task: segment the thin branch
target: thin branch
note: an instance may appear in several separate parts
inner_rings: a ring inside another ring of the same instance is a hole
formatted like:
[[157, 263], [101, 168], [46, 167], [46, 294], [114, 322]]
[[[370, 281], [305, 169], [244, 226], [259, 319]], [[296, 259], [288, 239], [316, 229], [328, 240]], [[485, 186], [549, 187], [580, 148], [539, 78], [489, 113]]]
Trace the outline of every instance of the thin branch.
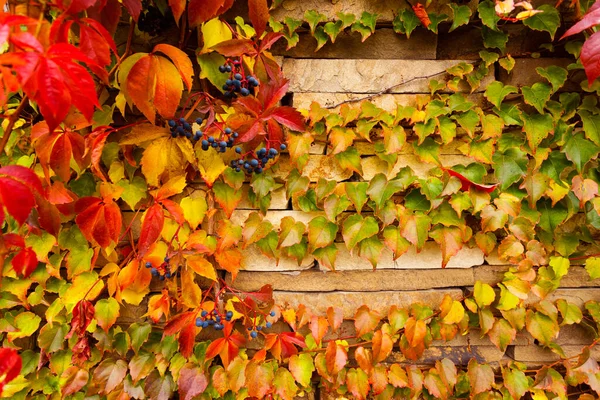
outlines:
[[426, 76], [415, 77], [392, 86], [385, 89], [379, 92], [361, 98], [351, 99], [345, 100], [337, 104], [330, 106], [324, 108], [329, 109], [333, 109], [338, 107], [344, 104], [360, 102], [366, 100], [370, 100], [385, 94], [391, 94], [393, 90], [404, 85], [408, 84], [417, 80], [425, 79], [429, 79], [439, 75], [445, 74], [446, 72], [445, 70]]
[[15, 124], [26, 105], [28, 101], [27, 95], [24, 95], [14, 113], [10, 115], [8, 124], [6, 130], [5, 130], [0, 143], [0, 154], [4, 151], [7, 144], [9, 140], [13, 130]]

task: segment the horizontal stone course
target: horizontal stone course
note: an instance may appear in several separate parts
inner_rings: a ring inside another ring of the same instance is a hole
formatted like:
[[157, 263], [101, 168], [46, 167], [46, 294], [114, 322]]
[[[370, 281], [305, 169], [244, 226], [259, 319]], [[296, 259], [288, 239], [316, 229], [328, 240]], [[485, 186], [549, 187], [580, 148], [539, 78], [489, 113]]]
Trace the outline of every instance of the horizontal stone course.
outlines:
[[245, 291], [255, 291], [267, 284], [271, 284], [274, 290], [283, 291], [325, 292], [342, 290], [347, 291], [369, 291], [414, 290], [466, 286], [474, 285], [473, 273], [471, 269], [421, 270], [400, 270], [378, 269], [374, 271], [351, 270], [336, 272], [329, 272], [313, 270], [307, 270], [290, 273], [268, 272], [249, 272], [241, 271], [233, 283], [234, 288]]
[[[600, 287], [600, 279], [591, 280], [587, 272], [584, 267], [572, 265], [569, 269], [568, 274], [562, 278], [560, 286], [564, 288], [595, 287]], [[474, 268], [474, 272], [475, 280], [490, 284], [495, 284], [501, 282], [505, 272], [509, 270], [510, 266], [508, 265], [484, 265]]]
[[[290, 91], [296, 93], [300, 92], [361, 93], [376, 93], [386, 90], [390, 93], [429, 93], [428, 79], [434, 78], [440, 80], [447, 76], [446, 69], [457, 64], [462, 60], [445, 60], [441, 61], [427, 60], [370, 60], [366, 59], [356, 60], [334, 59], [330, 60], [322, 59], [291, 59], [285, 58], [283, 64], [283, 72], [290, 80]], [[494, 80], [493, 71], [482, 82], [477, 91], [484, 91], [488, 83]], [[471, 91], [466, 85], [464, 91]]]
[[363, 305], [368, 305], [371, 309], [376, 310], [385, 316], [391, 306], [407, 307], [414, 303], [419, 302], [430, 305], [439, 305], [444, 295], [448, 294], [454, 299], [460, 299], [463, 292], [459, 289], [439, 289], [441, 290], [398, 291], [353, 292], [345, 291], [323, 293], [275, 291], [273, 293], [275, 304], [296, 309], [301, 303], [319, 315], [325, 315], [328, 307], [338, 307], [342, 310], [344, 318], [353, 318], [358, 308]]

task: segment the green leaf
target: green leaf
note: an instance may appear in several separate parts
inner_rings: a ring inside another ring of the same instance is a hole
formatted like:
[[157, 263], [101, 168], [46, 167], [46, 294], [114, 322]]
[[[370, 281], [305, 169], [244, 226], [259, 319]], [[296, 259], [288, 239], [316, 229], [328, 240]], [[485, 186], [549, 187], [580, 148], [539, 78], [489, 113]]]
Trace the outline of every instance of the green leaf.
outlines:
[[598, 146], [592, 142], [584, 138], [583, 133], [577, 133], [572, 135], [568, 134], [563, 149], [568, 159], [575, 164], [577, 171], [581, 173], [584, 167], [592, 158], [596, 158], [600, 150]]
[[551, 199], [547, 198], [543, 198], [538, 201], [536, 206], [537, 210], [541, 213], [540, 217], [539, 226], [544, 230], [549, 233], [554, 233], [558, 226], [562, 224], [568, 215], [568, 211], [561, 203], [557, 203], [553, 207]]
[[504, 52], [506, 45], [508, 41], [508, 35], [502, 31], [498, 31], [490, 29], [485, 26], [481, 28], [484, 42], [484, 46], [487, 48], [497, 48]]
[[453, 20], [452, 25], [449, 32], [451, 32], [460, 26], [468, 24], [472, 13], [470, 8], [466, 5], [457, 5], [453, 3], [448, 4], [452, 8], [453, 14]]
[[329, 37], [332, 43], [335, 43], [336, 38], [343, 29], [343, 22], [340, 20], [338, 20], [334, 22], [333, 21], [327, 22], [324, 26], [324, 31]]
[[275, 393], [282, 399], [294, 399], [296, 394], [298, 390], [298, 387], [292, 374], [287, 369], [283, 367], [279, 367], [276, 372], [273, 382], [273, 386], [275, 389]]
[[504, 86], [503, 82], [495, 81], [490, 83], [485, 91], [485, 96], [488, 101], [497, 107], [499, 107], [505, 97], [512, 93], [517, 93], [520, 91], [514, 86], [508, 85]]
[[208, 79], [212, 85], [214, 85], [219, 91], [223, 92], [222, 88], [228, 78], [227, 74], [221, 73], [218, 68], [225, 64], [225, 58], [221, 55], [215, 52], [204, 54], [198, 54], [197, 59], [200, 69], [200, 79]]
[[312, 249], [316, 249], [326, 247], [333, 243], [338, 231], [338, 225], [328, 221], [323, 215], [312, 219], [308, 225], [308, 242]]
[[295, 245], [300, 243], [303, 236], [306, 230], [305, 225], [301, 222], [296, 222], [293, 217], [287, 216], [281, 220], [280, 227], [280, 231], [278, 247], [287, 247]]
[[137, 353], [143, 344], [147, 341], [152, 329], [151, 324], [147, 323], [136, 323], [131, 324], [127, 331], [127, 332], [131, 339], [131, 346], [134, 352]]
[[498, 152], [493, 155], [494, 171], [497, 178], [501, 185], [501, 190], [505, 190], [514, 183], [520, 180], [526, 173], [528, 160], [524, 152], [517, 148], [511, 148], [502, 153]]
[[525, 132], [530, 148], [535, 152], [541, 141], [547, 137], [554, 129], [553, 121], [551, 116], [546, 114], [536, 114], [528, 115], [523, 113], [522, 117], [524, 122], [523, 131]]
[[143, 199], [147, 198], [147, 192], [148, 190], [146, 182], [141, 176], [136, 176], [130, 181], [124, 179], [118, 182], [117, 185], [121, 186], [124, 190], [121, 197], [132, 210], [135, 210], [136, 205]]
[[66, 324], [56, 323], [49, 323], [40, 329], [37, 340], [39, 347], [48, 353], [52, 353], [57, 351], [63, 349], [65, 336], [66, 336], [69, 330], [68, 326]]
[[311, 33], [314, 37], [315, 31], [315, 30], [318, 24], [327, 20], [327, 17], [323, 14], [319, 13], [318, 11], [312, 10], [307, 10], [304, 15], [304, 19], [309, 25]]
[[369, 260], [375, 270], [378, 263], [384, 246], [380, 239], [375, 236], [371, 237], [361, 241], [359, 245], [359, 254], [360, 256]]
[[512, 343], [516, 337], [516, 330], [507, 320], [502, 318], [497, 318], [494, 324], [490, 331], [487, 333], [490, 339], [501, 351], [505, 351], [508, 345]]
[[407, 35], [407, 38], [410, 38], [411, 33], [413, 32], [415, 28], [421, 25], [420, 21], [412, 9], [413, 8], [404, 8], [395, 18], [393, 22], [393, 27], [395, 32], [405, 34]]
[[313, 357], [309, 354], [303, 353], [291, 356], [289, 360], [289, 369], [295, 380], [302, 386], [306, 388], [311, 387], [311, 380], [313, 372], [315, 368], [313, 361]]
[[438, 27], [439, 23], [446, 21], [448, 19], [448, 15], [444, 14], [429, 13], [428, 15], [430, 20], [430, 25], [426, 28], [437, 34], [438, 34]]
[[559, 279], [567, 274], [570, 266], [570, 262], [568, 258], [560, 257], [552, 256], [554, 257], [550, 257], [549, 265], [553, 272], [555, 277]]
[[361, 161], [359, 153], [355, 147], [349, 147], [346, 151], [336, 154], [335, 157], [339, 164], [342, 169], [349, 169], [361, 175], [363, 174]]
[[554, 65], [552, 65], [546, 68], [536, 67], [536, 72], [541, 76], [547, 79], [552, 86], [554, 93], [558, 90], [563, 86], [567, 79], [568, 74], [567, 70], [561, 67]]
[[376, 220], [371, 216], [365, 218], [360, 215], [351, 215], [344, 221], [342, 229], [342, 235], [348, 249], [352, 250], [359, 242], [376, 234], [379, 232], [379, 226]]
[[472, 110], [468, 110], [470, 111], [453, 116], [462, 128], [466, 131], [469, 136], [473, 136], [476, 128], [480, 122], [480, 118], [478, 114]]
[[586, 137], [597, 145], [600, 145], [600, 115], [591, 113], [585, 110], [582, 110], [578, 113], [581, 118], [583, 123], [583, 132], [585, 133]]
[[499, 54], [495, 52], [490, 52], [483, 50], [479, 52], [479, 57], [483, 60], [488, 67], [498, 61], [499, 57]]
[[495, 10], [495, 6], [493, 2], [488, 0], [486, 0], [479, 3], [478, 8], [479, 17], [484, 25], [494, 30], [498, 29], [497, 28], [497, 24], [500, 19]]
[[95, 318], [97, 321], [99, 326], [107, 332], [110, 327], [115, 324], [117, 319], [120, 314], [120, 307], [118, 302], [113, 298], [99, 300], [95, 305]]
[[420, 145], [413, 141], [413, 147], [415, 154], [421, 161], [427, 163], [440, 165], [440, 161], [439, 159], [441, 146], [431, 137], [427, 137]]
[[411, 243], [402, 236], [401, 231], [398, 227], [394, 226], [387, 226], [383, 232], [384, 241], [386, 246], [392, 251], [394, 255], [394, 259], [396, 259], [409, 250]]
[[524, 99], [526, 103], [536, 108], [537, 111], [542, 114], [544, 113], [544, 108], [546, 104], [550, 98], [552, 93], [552, 89], [547, 84], [538, 82], [539, 83], [534, 83], [531, 87], [525, 86], [521, 88]]
[[10, 342], [18, 338], [23, 338], [31, 336], [37, 332], [41, 319], [41, 318], [31, 312], [27, 311], [18, 314], [14, 319], [12, 324], [15, 330], [11, 330], [5, 334]]
[[588, 273], [590, 277], [590, 279], [596, 279], [600, 278], [600, 258], [598, 257], [591, 257], [587, 259], [586, 258], [585, 268]]
[[556, 321], [546, 315], [536, 311], [528, 310], [526, 318], [526, 328], [529, 333], [542, 344], [546, 346], [550, 345], [557, 336], [559, 331], [559, 327]]
[[411, 210], [418, 211], [429, 211], [431, 208], [431, 204], [427, 197], [422, 194], [420, 190], [414, 189], [405, 196], [404, 203], [405, 207]]
[[546, 160], [545, 159], [540, 168], [540, 172], [541, 172], [549, 177], [559, 184], [562, 182], [561, 175], [567, 168], [571, 165], [568, 160], [564, 153], [557, 151], [551, 151]]
[[528, 392], [530, 384], [528, 379], [524, 372], [516, 369], [503, 369], [503, 373], [504, 385], [507, 389], [514, 399], [518, 399], [523, 398], [524, 394]]
[[535, 30], [541, 31], [545, 31], [549, 33], [552, 39], [554, 39], [554, 36], [557, 30], [560, 25], [560, 15], [558, 10], [554, 6], [546, 4], [544, 4], [536, 8], [542, 11], [533, 15], [527, 19], [523, 20], [523, 24]]
[[507, 55], [507, 56], [500, 59], [499, 62], [500, 66], [504, 69], [509, 73], [512, 71], [515, 65], [515, 61], [513, 57], [509, 55]]
[[583, 317], [582, 311], [578, 306], [563, 299], [557, 299], [556, 305], [560, 312], [563, 320], [561, 325], [567, 325], [578, 324], [582, 321]]

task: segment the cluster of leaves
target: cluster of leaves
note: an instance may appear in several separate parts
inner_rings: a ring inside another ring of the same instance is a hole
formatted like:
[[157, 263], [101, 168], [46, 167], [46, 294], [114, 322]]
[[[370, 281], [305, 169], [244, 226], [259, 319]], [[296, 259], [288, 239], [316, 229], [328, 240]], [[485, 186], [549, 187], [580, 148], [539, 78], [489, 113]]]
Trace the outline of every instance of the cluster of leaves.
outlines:
[[[600, 114], [595, 86], [581, 85], [588, 95], [570, 89], [581, 63], [537, 69], [544, 81], [518, 88], [487, 79], [496, 64], [510, 72], [515, 64], [512, 57], [482, 50], [479, 65], [462, 63], [447, 70], [448, 79], [430, 81], [431, 95], [419, 97], [417, 104], [387, 111], [368, 101], [327, 110], [315, 103], [303, 113], [280, 103], [289, 85], [268, 49], [283, 36], [293, 41], [298, 21], [286, 20], [267, 33], [269, 12], [266, 1], [249, 0], [250, 26], [237, 17], [235, 27], [216, 18], [232, 6], [233, 1], [169, 1], [170, 10], [184, 33], [197, 26], [204, 45], [195, 54], [203, 84], [215, 86], [198, 93], [192, 59], [183, 49], [162, 42], [131, 55], [136, 29], [132, 24], [124, 53], [120, 54], [112, 37], [123, 12], [135, 23], [141, 15], [140, 1], [70, 2], [28, 8], [34, 15], [0, 14], [0, 41], [8, 50], [0, 55], [1, 101], [8, 119], [1, 142], [0, 195], [2, 230], [0, 256], [3, 264], [0, 297], [2, 343], [0, 373], [1, 396], [13, 398], [88, 397], [169, 399], [177, 391], [181, 398], [292, 398], [313, 390], [313, 373], [323, 391], [358, 398], [438, 397], [564, 397], [568, 386], [582, 386], [599, 394], [598, 365], [588, 356], [594, 342], [574, 362], [556, 342], [561, 326], [582, 324], [599, 336], [600, 306], [595, 302], [580, 304], [548, 298], [569, 271], [570, 259], [592, 251], [600, 224], [598, 156], [600, 152]], [[409, 251], [418, 252], [433, 241], [440, 245], [443, 268], [464, 246], [476, 247], [513, 265], [496, 288], [480, 282], [462, 300], [446, 296], [438, 308], [423, 304], [390, 308], [386, 315], [362, 305], [353, 316], [331, 307], [322, 316], [301, 306], [294, 310], [275, 305], [270, 287], [251, 293], [239, 292], [224, 276], [223, 269], [234, 279], [250, 253], [302, 261], [313, 256], [321, 265], [334, 269], [339, 251], [356, 252], [375, 266], [386, 256], [396, 259]], [[472, 361], [463, 370], [448, 359], [423, 369], [389, 360], [418, 360], [436, 339], [447, 341], [476, 330], [502, 350], [525, 332], [562, 359], [533, 372], [516, 362], [503, 366], [497, 378], [491, 366]], [[228, 164], [241, 156], [233, 149], [204, 148], [200, 137], [222, 137], [227, 129], [238, 134], [242, 157], [256, 159], [268, 149], [283, 150], [265, 162], [266, 170], [249, 178]], [[367, 37], [375, 29], [375, 15], [340, 15], [341, 22], [326, 22], [319, 13], [306, 13], [311, 32], [333, 40], [347, 26]], [[494, 2], [482, 1], [478, 8], [487, 47], [503, 50], [507, 40], [498, 23], [511, 15], [498, 16]], [[225, 101], [219, 98], [228, 77], [218, 69], [228, 64], [261, 82], [250, 95]], [[416, 4], [399, 15], [395, 26], [408, 35], [419, 23], [434, 31], [443, 18]], [[310, 218], [272, 221], [267, 213], [272, 199], [281, 193]], [[559, 22], [556, 9], [543, 6], [523, 23], [554, 35]], [[326, 142], [325, 168], [315, 168], [310, 153], [314, 142]], [[452, 4], [455, 27], [469, 21], [472, 9]], [[600, 278], [600, 258], [590, 257], [585, 264], [591, 278]], [[464, 156], [459, 163], [448, 161], [443, 149], [453, 147]], [[311, 171], [328, 169], [341, 173], [342, 179], [327, 179]], [[185, 134], [174, 134], [168, 122], [178, 115]], [[341, 336], [344, 317], [352, 319], [354, 335]], [[134, 324], [121, 323], [134, 306], [141, 309]], [[235, 213], [243, 201], [257, 210], [250, 213]], [[570, 41], [566, 47], [578, 59], [580, 46]], [[464, 93], [484, 87], [484, 97]]]
[[[531, 29], [548, 32], [553, 39], [560, 24], [560, 17], [558, 9], [545, 4], [535, 9], [528, 1], [518, 2], [518, 9], [513, 1], [499, 2], [484, 0], [473, 5], [457, 4], [453, 2], [439, 5], [429, 0], [425, 6], [418, 1], [413, 5], [406, 6], [397, 10], [393, 23], [393, 28], [396, 33], [406, 35], [408, 39], [416, 28], [423, 27], [437, 35], [440, 23], [451, 23], [449, 32], [470, 23], [482, 24], [482, 35], [485, 48], [497, 48], [504, 51], [508, 40], [508, 34], [499, 23], [521, 22]], [[283, 33], [286, 40], [288, 50], [296, 46], [300, 39], [298, 31], [303, 25], [308, 24], [310, 35], [317, 41], [316, 52], [329, 42], [334, 43], [339, 35], [346, 30], [360, 33], [363, 42], [375, 32], [378, 15], [364, 11], [358, 18], [355, 14], [338, 12], [337, 18], [330, 22], [327, 16], [316, 10], [307, 10], [302, 20], [289, 17], [285, 17], [282, 21], [272, 19], [268, 22], [274, 31]]]

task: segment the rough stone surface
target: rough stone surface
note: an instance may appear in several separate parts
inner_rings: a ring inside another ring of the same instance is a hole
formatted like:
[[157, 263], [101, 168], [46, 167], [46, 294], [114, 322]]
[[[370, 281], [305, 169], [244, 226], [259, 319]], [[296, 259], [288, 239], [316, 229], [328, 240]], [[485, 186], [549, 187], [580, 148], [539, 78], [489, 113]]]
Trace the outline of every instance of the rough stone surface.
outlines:
[[[278, 228], [282, 219], [286, 217], [292, 217], [298, 222], [302, 222], [307, 225], [312, 219], [318, 216], [323, 216], [324, 212], [313, 212], [289, 211], [281, 211], [270, 211], [264, 216], [264, 220], [271, 222], [275, 228]], [[242, 225], [253, 211], [249, 210], [237, 210], [233, 212], [230, 220], [235, 224]]]
[[[284, 210], [288, 208], [288, 201], [285, 188], [281, 188], [271, 192], [271, 202], [268, 210]], [[252, 205], [249, 199], [248, 193], [250, 186], [245, 184], [242, 188], [242, 199], [238, 205], [237, 209], [243, 210], [246, 209], [258, 209]]]
[[[309, 109], [312, 102], [316, 102], [323, 107], [329, 108], [333, 111], [339, 111], [339, 103], [347, 102], [354, 107], [360, 107], [360, 102], [371, 96], [360, 93], [334, 93], [312, 92], [298, 92], [293, 95], [293, 106], [300, 109]], [[367, 99], [380, 108], [388, 112], [395, 112], [398, 105], [407, 106], [416, 106], [418, 102], [417, 100], [418, 96], [430, 96], [423, 94], [418, 95], [398, 94], [385, 94]]]
[[294, 271], [307, 269], [313, 267], [314, 263], [314, 258], [310, 256], [305, 257], [299, 265], [296, 260], [283, 257], [278, 261], [276, 259], [270, 258], [262, 254], [256, 246], [252, 245], [242, 251], [242, 262], [241, 260], [242, 269], [248, 271]]
[[[323, 155], [311, 155], [303, 171], [304, 175], [308, 176], [311, 182], [317, 182], [319, 178], [330, 180], [342, 181], [351, 177], [353, 173], [351, 170], [345, 170], [340, 167], [334, 157], [327, 157]], [[284, 179], [288, 176], [290, 171], [296, 167], [289, 161], [289, 157], [287, 154], [283, 154], [279, 159], [277, 166], [273, 171], [276, 178]]]
[[335, 43], [329, 42], [316, 52], [317, 40], [309, 33], [299, 33], [300, 40], [296, 46], [286, 51], [287, 41], [281, 39], [272, 49], [274, 54], [278, 54], [291, 58], [354, 59], [436, 59], [436, 52], [437, 36], [432, 32], [422, 29], [415, 30], [409, 39], [396, 33], [390, 28], [378, 29], [363, 42], [360, 33], [356, 32], [343, 33], [338, 36]]
[[[283, 63], [283, 72], [290, 80], [290, 91], [295, 93], [302, 92], [310, 92], [377, 93], [390, 88], [389, 93], [430, 93], [428, 83], [430, 78], [443, 79], [447, 74], [443, 71], [457, 64], [462, 60], [445, 60], [441, 61], [417, 60], [387, 60], [299, 59], [285, 59]], [[493, 82], [493, 73], [482, 81], [480, 88], [476, 91], [484, 91], [488, 83]]]
[[[536, 82], [547, 82], [547, 80], [539, 75], [536, 71], [537, 67], [545, 68], [552, 65], [559, 66], [565, 68], [574, 60], [567, 58], [541, 58], [537, 59], [527, 58], [516, 59], [514, 68], [509, 75], [504, 69], [500, 69], [499, 79], [504, 83], [519, 87], [524, 86], [529, 86]], [[567, 82], [561, 90], [581, 90], [579, 83], [584, 77], [576, 72]]]
[[344, 291], [323, 293], [303, 292], [295, 292], [273, 291], [275, 303], [284, 307], [288, 307], [296, 309], [302, 303], [316, 314], [325, 315], [328, 307], [339, 307], [343, 312], [344, 318], [352, 318], [360, 306], [367, 304], [371, 309], [376, 310], [383, 315], [387, 314], [389, 308], [393, 305], [400, 307], [407, 307], [416, 302], [420, 302], [432, 305], [439, 305], [445, 294], [450, 295], [453, 299], [457, 299], [461, 298], [463, 292], [459, 289], [442, 289], [438, 290], [404, 291], [399, 292], [387, 291], [363, 292], [352, 292]]
[[266, 284], [271, 284], [274, 290], [285, 291], [325, 292], [341, 290], [347, 291], [410, 290], [470, 286], [474, 284], [472, 269], [436, 270], [411, 270], [407, 271], [378, 269], [374, 271], [355, 271], [329, 272], [313, 270], [301, 271], [290, 273], [264, 272], [239, 272], [233, 286], [244, 291], [256, 291]]
[[[600, 302], [600, 288], [587, 288], [583, 289], [567, 288], [559, 288], [546, 297], [547, 301], [554, 302], [559, 299], [563, 299], [581, 308], [583, 308], [585, 302], [590, 301]], [[533, 304], [539, 301], [538, 297], [532, 294], [529, 297], [526, 301], [527, 304]]]
[[416, 361], [408, 360], [399, 352], [393, 352], [386, 361], [390, 363], [405, 363], [414, 364], [431, 365], [444, 358], [449, 358], [456, 366], [466, 366], [472, 358], [481, 363], [486, 362], [491, 364], [498, 363], [504, 357], [504, 353], [494, 346], [434, 346], [425, 350], [421, 358]]
[[[520, 361], [525, 363], [530, 366], [538, 364], [551, 362], [559, 360], [560, 356], [554, 353], [550, 350], [534, 345], [529, 346], [510, 346], [507, 350], [507, 355], [516, 361]], [[584, 346], [568, 345], [562, 347], [567, 357], [571, 357], [579, 355], [581, 353]], [[590, 354], [593, 359], [600, 359], [600, 350], [597, 346], [591, 349]]]
[[[491, 254], [485, 257], [485, 260], [488, 265], [506, 266], [507, 262], [500, 259], [497, 253], [497, 250], [493, 250]], [[585, 259], [575, 259], [570, 261], [571, 265], [584, 265], [585, 263]], [[591, 249], [590, 249], [589, 254], [597, 252]]]
[[[417, 253], [414, 247], [394, 261], [392, 252], [388, 249], [384, 247], [377, 269], [441, 269], [442, 259], [441, 251], [435, 242], [427, 242], [421, 252]], [[367, 270], [372, 269], [371, 263], [367, 260], [349, 252], [344, 243], [337, 243], [338, 251], [336, 262], [336, 271], [353, 270]], [[481, 264], [483, 260], [483, 253], [477, 248], [472, 248], [464, 247], [457, 255], [450, 259], [446, 269], [459, 268], [469, 268]], [[442, 274], [443, 270], [438, 272]]]

